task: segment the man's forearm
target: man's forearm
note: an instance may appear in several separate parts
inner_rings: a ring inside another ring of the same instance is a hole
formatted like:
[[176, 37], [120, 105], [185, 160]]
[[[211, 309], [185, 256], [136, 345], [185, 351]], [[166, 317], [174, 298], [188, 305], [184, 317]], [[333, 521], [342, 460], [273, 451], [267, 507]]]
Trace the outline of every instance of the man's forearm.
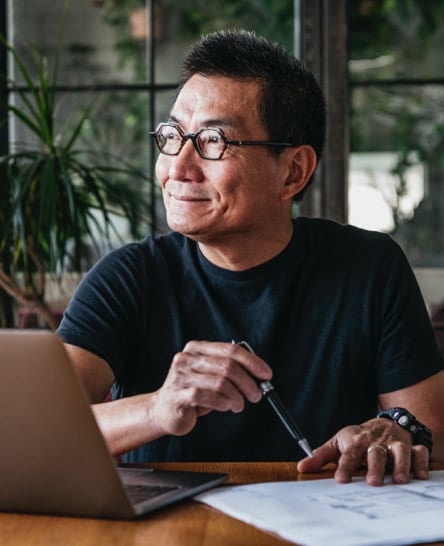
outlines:
[[431, 456], [431, 461], [435, 462], [439, 462], [444, 464], [444, 431], [440, 432], [433, 432], [433, 444]]
[[97, 422], [112, 455], [117, 456], [121, 454], [160, 437], [163, 434], [156, 428], [152, 414], [153, 398], [157, 394], [152, 393], [138, 395], [118, 400], [96, 404], [91, 406]]

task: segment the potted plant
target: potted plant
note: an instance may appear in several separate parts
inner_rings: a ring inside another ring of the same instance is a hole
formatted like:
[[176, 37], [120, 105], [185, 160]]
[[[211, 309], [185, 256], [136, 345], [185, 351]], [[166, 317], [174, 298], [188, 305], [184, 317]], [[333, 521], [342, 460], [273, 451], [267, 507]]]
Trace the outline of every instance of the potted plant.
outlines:
[[9, 199], [0, 202], [0, 216], [3, 225], [0, 231], [0, 289], [4, 290], [20, 304], [35, 311], [50, 328], [56, 328], [57, 322], [45, 298], [45, 281], [50, 273], [60, 279], [69, 262], [73, 270], [80, 271], [86, 243], [97, 247], [109, 242], [112, 234], [119, 234], [114, 219], [116, 215], [128, 219], [131, 235], [139, 238], [141, 225], [149, 221], [143, 216], [148, 209], [145, 202], [144, 191], [148, 182], [146, 175], [120, 158], [112, 157], [109, 153], [82, 149], [81, 135], [90, 114], [90, 108], [83, 111], [71, 128], [58, 131], [56, 127], [56, 85], [59, 56], [57, 52], [53, 70], [49, 71], [45, 57], [36, 49], [32, 50], [38, 82], [33, 82], [30, 71], [13, 47], [0, 35], [0, 42], [7, 48], [24, 83], [19, 88], [14, 81], [10, 82], [16, 94], [17, 102], [3, 105], [7, 112], [26, 126], [33, 136], [35, 145], [16, 143], [9, 153], [0, 157], [0, 170], [9, 189]]

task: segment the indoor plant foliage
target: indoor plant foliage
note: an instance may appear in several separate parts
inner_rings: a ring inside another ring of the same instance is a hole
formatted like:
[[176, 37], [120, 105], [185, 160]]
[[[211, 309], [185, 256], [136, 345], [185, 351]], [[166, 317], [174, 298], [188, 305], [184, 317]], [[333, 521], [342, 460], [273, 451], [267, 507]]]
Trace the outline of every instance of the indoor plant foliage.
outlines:
[[[53, 329], [56, 322], [45, 300], [45, 273], [60, 274], [67, 269], [80, 271], [86, 243], [98, 248], [109, 242], [112, 234], [119, 235], [113, 220], [116, 214], [128, 220], [132, 237], [137, 238], [147, 206], [143, 197], [147, 179], [144, 173], [105, 152], [91, 152], [80, 147], [81, 135], [88, 119], [89, 109], [85, 110], [74, 125], [59, 132], [56, 128], [55, 117], [57, 107], [55, 90], [58, 62], [58, 53], [52, 71], [48, 71], [47, 59], [36, 49], [32, 49], [37, 81], [33, 82], [30, 70], [21, 59], [14, 48], [0, 36], [24, 82], [24, 86], [19, 87], [13, 82], [9, 83], [16, 93], [17, 103], [4, 105], [9, 114], [19, 119], [33, 135], [35, 146], [16, 143], [12, 151], [0, 158], [0, 170], [6, 175], [10, 198], [8, 202], [0, 204], [3, 225], [0, 234], [0, 289], [6, 290], [20, 304], [34, 308]], [[3, 260], [7, 253], [11, 259]], [[10, 265], [5, 268], [6, 260]]]

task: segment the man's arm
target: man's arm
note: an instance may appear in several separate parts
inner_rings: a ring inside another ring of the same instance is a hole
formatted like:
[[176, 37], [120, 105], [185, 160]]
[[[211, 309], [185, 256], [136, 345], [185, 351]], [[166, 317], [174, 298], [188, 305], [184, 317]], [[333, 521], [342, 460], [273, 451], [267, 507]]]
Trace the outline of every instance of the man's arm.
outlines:
[[[419, 445], [413, 446], [411, 434], [396, 423], [386, 419], [374, 418], [360, 425], [349, 426], [342, 429], [333, 437], [314, 451], [314, 458], [301, 460], [297, 466], [300, 471], [307, 472], [319, 470], [327, 462], [337, 462], [335, 477], [338, 482], [349, 482], [357, 469], [362, 465], [367, 465], [367, 480], [370, 485], [382, 485], [387, 464], [392, 465], [392, 478], [395, 483], [407, 483], [411, 470], [416, 478], [424, 479], [428, 476], [429, 456], [427, 447]], [[433, 438], [433, 448], [430, 460], [444, 462], [444, 371], [440, 371], [432, 376], [410, 387], [378, 396], [381, 409], [399, 406], [407, 409], [432, 430]], [[387, 446], [388, 452], [380, 448], [367, 451], [370, 446]]]
[[77, 346], [65, 343], [65, 348], [73, 364], [79, 378], [91, 403], [103, 402], [110, 391], [115, 379], [114, 374], [107, 362], [93, 353]]
[[110, 402], [103, 402], [109, 393], [115, 378], [112, 370], [105, 360], [86, 350], [73, 345], [65, 344], [66, 349], [73, 363], [80, 380], [92, 405], [92, 409], [100, 429], [112, 454], [117, 456], [122, 453], [159, 437], [157, 433], [150, 426], [149, 411], [151, 395], [140, 395]]
[[[381, 410], [392, 407], [404, 407], [413, 413], [419, 421], [425, 424], [432, 430], [433, 438], [433, 446], [430, 460], [444, 463], [444, 370], [410, 387], [391, 393], [383, 394], [379, 396]], [[399, 425], [394, 424], [399, 428]]]
[[166, 379], [161, 388], [157, 391], [103, 403], [115, 379], [113, 372], [105, 360], [83, 349], [67, 344], [66, 348], [90, 399], [96, 419], [111, 452], [117, 455], [168, 434], [175, 435], [184, 435], [192, 430], [198, 418], [214, 410], [240, 412], [244, 409], [245, 401], [257, 402], [262, 398], [262, 394], [254, 378], [265, 380], [271, 379], [272, 373], [268, 365], [256, 355], [250, 353], [237, 345], [216, 342], [192, 341], [187, 344], [182, 352], [175, 355]]

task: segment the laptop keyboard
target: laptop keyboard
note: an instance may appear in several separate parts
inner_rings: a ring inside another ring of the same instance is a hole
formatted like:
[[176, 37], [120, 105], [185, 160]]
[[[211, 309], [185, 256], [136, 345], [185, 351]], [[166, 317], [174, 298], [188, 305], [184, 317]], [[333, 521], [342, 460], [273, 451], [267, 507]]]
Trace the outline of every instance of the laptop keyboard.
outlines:
[[180, 488], [177, 486], [159, 486], [134, 484], [127, 484], [125, 488], [132, 503], [137, 503], [151, 499], [159, 496], [169, 492]]

